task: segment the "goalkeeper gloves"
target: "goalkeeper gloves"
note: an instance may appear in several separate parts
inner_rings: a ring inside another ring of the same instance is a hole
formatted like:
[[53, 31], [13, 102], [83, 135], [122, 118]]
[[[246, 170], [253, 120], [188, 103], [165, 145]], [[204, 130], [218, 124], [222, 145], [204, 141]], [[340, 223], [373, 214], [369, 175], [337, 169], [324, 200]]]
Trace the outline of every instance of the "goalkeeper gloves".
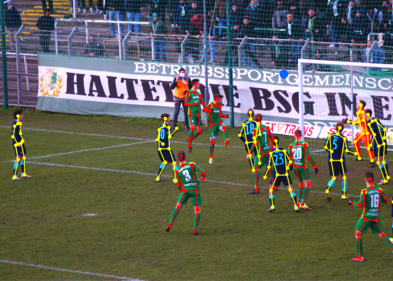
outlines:
[[350, 199], [348, 202], [349, 205], [352, 205], [353, 203], [352, 199], [351, 201]]
[[319, 170], [317, 169], [319, 168], [315, 168], [315, 174], [317, 174]]

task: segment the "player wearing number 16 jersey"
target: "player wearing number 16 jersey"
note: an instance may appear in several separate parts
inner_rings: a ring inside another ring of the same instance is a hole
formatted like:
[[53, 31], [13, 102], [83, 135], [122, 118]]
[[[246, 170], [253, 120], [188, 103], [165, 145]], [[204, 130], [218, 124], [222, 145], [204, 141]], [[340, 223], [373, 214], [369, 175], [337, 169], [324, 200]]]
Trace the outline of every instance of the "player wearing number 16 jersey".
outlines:
[[290, 158], [293, 162], [293, 166], [291, 166], [291, 169], [295, 168], [294, 169], [299, 182], [299, 186], [297, 195], [298, 201], [298, 206], [303, 209], [310, 210], [310, 209], [306, 204], [306, 200], [309, 193], [309, 189], [311, 188], [311, 176], [307, 164], [307, 160], [309, 160], [313, 166], [315, 170], [315, 174], [319, 173], [318, 172], [318, 168], [310, 153], [310, 151], [307, 143], [302, 141], [301, 140], [302, 133], [301, 130], [295, 130], [294, 135], [296, 141], [290, 144], [288, 150], [288, 154]]
[[388, 248], [393, 254], [393, 246], [390, 240], [388, 239], [383, 231], [382, 223], [380, 217], [380, 203], [383, 202], [388, 204], [390, 203], [387, 196], [384, 194], [383, 190], [377, 187], [373, 186], [374, 174], [371, 172], [366, 172], [365, 175], [366, 176], [365, 180], [367, 188], [362, 190], [360, 199], [358, 202], [348, 201], [349, 205], [354, 205], [358, 207], [363, 208], [363, 212], [361, 217], [356, 225], [355, 230], [356, 245], [358, 254], [359, 255], [351, 260], [356, 261], [364, 262], [363, 251], [362, 234], [367, 232], [368, 228], [371, 228], [372, 232], [380, 237]]
[[169, 223], [168, 227], [166, 228], [166, 232], [169, 232], [172, 227], [174, 221], [182, 206], [186, 204], [189, 198], [194, 206], [195, 215], [194, 216], [194, 223], [193, 234], [199, 234], [197, 230], [199, 224], [200, 218], [200, 207], [202, 204], [202, 199], [200, 193], [200, 188], [198, 179], [197, 175], [197, 171], [202, 174], [201, 180], [205, 180], [205, 173], [203, 169], [199, 167], [196, 163], [192, 162], [186, 162], [186, 154], [181, 150], [178, 154], [178, 158], [180, 161], [180, 165], [176, 172], [176, 176], [178, 180], [177, 186], [181, 192], [176, 206], [172, 212]]

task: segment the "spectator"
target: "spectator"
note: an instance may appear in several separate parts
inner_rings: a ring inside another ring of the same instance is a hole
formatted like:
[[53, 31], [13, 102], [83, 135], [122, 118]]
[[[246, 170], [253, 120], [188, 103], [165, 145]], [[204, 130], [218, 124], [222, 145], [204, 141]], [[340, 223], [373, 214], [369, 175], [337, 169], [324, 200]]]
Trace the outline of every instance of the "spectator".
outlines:
[[[42, 7], [44, 12], [45, 12], [46, 8], [47, 10], [49, 5], [49, 12], [52, 13], [54, 12], [53, 7], [53, 0], [42, 0]], [[48, 2], [48, 6], [47, 6], [46, 2]]]
[[366, 30], [367, 28], [367, 23], [363, 17], [359, 9], [356, 12], [356, 16], [352, 19], [351, 28], [351, 32], [349, 32], [349, 36], [351, 40], [352, 43], [360, 43], [364, 44], [366, 42], [367, 34]]
[[[76, 2], [77, 8], [77, 12], [80, 13], [81, 11], [81, 5], [80, 0], [75, 0]], [[68, 11], [72, 12], [73, 10], [73, 0], [70, 0], [71, 5], [71, 9]], [[42, 0], [43, 4], [43, 8], [44, 6], [44, 1], [46, 0]], [[52, 1], [54, 0], [50, 0]], [[46, 5], [45, 6], [46, 8]]]
[[42, 48], [45, 53], [49, 53], [50, 52], [49, 47], [50, 39], [53, 29], [54, 31], [54, 27], [55, 19], [49, 15], [51, 14], [47, 8], [44, 12], [44, 16], [42, 16], [38, 19], [37, 23], [37, 27], [38, 27], [40, 31], [39, 36], [39, 41]]
[[[309, 17], [308, 13], [311, 8], [315, 11], [316, 2], [318, 2], [318, 0], [314, 1], [315, 0], [299, 0], [299, 12], [296, 18], [300, 20], [305, 20]], [[323, 2], [327, 3], [324, 1], [323, 1]], [[321, 0], [319, 1], [322, 2]]]
[[294, 17], [298, 18], [300, 14], [299, 11], [299, 1], [297, 0], [290, 0], [288, 1], [288, 5], [289, 9], [288, 10], [293, 13]]
[[[150, 6], [150, 13], [152, 16], [155, 12], [156, 13], [159, 20], [163, 22], [165, 22], [165, 8], [166, 10], [168, 0], [149, 0]], [[153, 15], [150, 19], [151, 22], [153, 17]]]
[[[259, 0], [251, 0], [250, 4], [248, 6], [245, 11], [244, 16], [248, 16], [251, 25], [253, 29], [256, 28], [266, 28], [268, 27], [267, 20], [269, 20], [269, 24], [270, 26], [270, 21], [271, 15], [267, 17], [264, 13], [263, 6], [257, 1]], [[261, 30], [257, 31], [256, 31], [254, 36], [260, 38], [265, 36], [266, 32], [267, 31]]]
[[387, 29], [386, 28], [386, 32], [384, 36], [384, 40], [383, 49], [384, 53], [388, 54], [386, 56], [386, 63], [389, 64], [393, 64], [393, 57], [392, 53], [393, 47], [393, 29], [391, 26], [391, 30]]
[[232, 29], [235, 25], [239, 26], [241, 19], [241, 13], [237, 5], [232, 5], [232, 8], [230, 12], [231, 14], [231, 23], [230, 21], [229, 25]]
[[[371, 50], [373, 43], [372, 41], [367, 41], [367, 47], [364, 51], [364, 61], [365, 63], [369, 62], [369, 63], [383, 64], [385, 59], [385, 55], [381, 48], [379, 48], [383, 45], [383, 41], [381, 40], [380, 40], [372, 51]], [[373, 68], [374, 71], [379, 71], [382, 69], [378, 68]], [[369, 61], [368, 60], [369, 57]]]
[[[227, 21], [226, 16], [226, 0], [216, 0], [214, 8], [215, 12], [215, 16], [216, 24], [220, 27], [226, 26]], [[221, 36], [223, 29], [219, 29], [218, 31], [218, 35]], [[215, 32], [217, 32], [216, 29]]]
[[[186, 41], [183, 47], [184, 49], [184, 59], [188, 59], [187, 60], [189, 64], [194, 64], [194, 56], [197, 57], [199, 48], [194, 44], [188, 40], [189, 41]], [[184, 37], [180, 36], [176, 36], [177, 39], [175, 43], [176, 45], [176, 49], [179, 54], [178, 58], [178, 62], [179, 64], [182, 63], [181, 54], [181, 45], [184, 39]]]
[[191, 19], [191, 17], [197, 14], [204, 14], [204, 12], [202, 6], [199, 6], [197, 2], [198, 1], [193, 0], [191, 6], [192, 10], [191, 11], [190, 21]]
[[[193, 35], [197, 35], [197, 39], [201, 39], [201, 36], [205, 36], [204, 32], [204, 28], [203, 24], [204, 18], [203, 14], [195, 14], [191, 19], [193, 33], [190, 34]], [[211, 42], [211, 38], [209, 33], [207, 36], [208, 40], [209, 38], [210, 55], [211, 57], [209, 62], [208, 63], [214, 64], [215, 62], [215, 45]], [[206, 55], [204, 47], [201, 59], [199, 62], [204, 62], [206, 59]], [[211, 29], [212, 24], [210, 21], [206, 21], [208, 22], [209, 30]], [[213, 30], [213, 37], [214, 35], [214, 28]]]
[[308, 18], [307, 18], [305, 23], [306, 31], [306, 39], [310, 38], [312, 42], [313, 41], [320, 41], [321, 35], [322, 20], [318, 17], [315, 14], [314, 8], [310, 8], [308, 12]]
[[[351, 28], [352, 20], [356, 17], [356, 13], [357, 9], [355, 6], [355, 4], [354, 0], [350, 0], [347, 7], [345, 9], [344, 13], [342, 14], [342, 18], [341, 20], [343, 25], [343, 29], [347, 35], [349, 35]], [[348, 38], [348, 36], [347, 36], [344, 38]]]
[[[247, 66], [248, 64], [248, 57], [250, 57], [251, 61], [251, 66], [253, 67], [255, 66], [260, 67], [260, 65], [256, 57], [255, 56], [255, 51], [254, 40], [250, 39], [249, 39], [243, 47], [243, 66]], [[241, 26], [240, 27], [234, 26], [235, 30], [239, 29], [239, 31], [238, 36], [242, 38], [246, 36], [251, 38], [255, 37], [254, 29], [252, 25], [248, 16], [244, 16], [243, 22]]]
[[[116, 21], [122, 21], [121, 14], [122, 13], [124, 8], [124, 4], [123, 0], [108, 0], [106, 3], [106, 7], [109, 11], [109, 19], [110, 21], [114, 21], [115, 16], [116, 17]], [[116, 36], [115, 26], [114, 24], [110, 24], [111, 31], [112, 37]], [[121, 23], [120, 25], [120, 33], [121, 37], [124, 37], [123, 25]]]
[[[287, 17], [287, 29], [286, 36], [288, 40], [289, 38], [289, 43], [291, 56], [288, 62], [292, 64], [297, 63], [297, 62], [300, 56], [303, 40], [302, 38], [304, 33], [302, 25], [298, 19], [294, 18], [293, 14], [292, 12], [288, 12]], [[294, 41], [294, 40], [298, 40], [299, 41]]]
[[20, 15], [19, 11], [15, 8], [12, 2], [8, 2], [8, 8], [5, 13], [5, 23], [8, 33], [10, 41], [11, 48], [12, 50], [16, 50], [15, 37], [16, 33], [22, 24]]
[[383, 15], [381, 11], [379, 11], [375, 8], [370, 8], [366, 16], [368, 20], [369, 24], [368, 23], [368, 28], [367, 32], [373, 33], [379, 32], [379, 30], [383, 22]]
[[[133, 22], [131, 21], [140, 22], [141, 20], [141, 12], [142, 12], [144, 8], [144, 4], [143, 0], [125, 0], [125, 8], [127, 20]], [[140, 33], [141, 31], [141, 25], [139, 24], [128, 24], [128, 28], [127, 31], [130, 32]]]
[[[81, 1], [82, 11], [83, 9], [83, 14], [86, 14], [86, 2], [87, 0], [79, 0]], [[88, 0], [89, 6], [90, 12], [93, 13], [93, 0]]]
[[[232, 65], [237, 66], [238, 64], [237, 47], [239, 47], [235, 44], [231, 44], [229, 45], [232, 50]], [[237, 38], [240, 36], [239, 33], [239, 25], [235, 25], [232, 30], [232, 34], [233, 38]], [[228, 46], [227, 48], [226, 46], [225, 51], [224, 65], [228, 65], [229, 63], [229, 57]], [[227, 40], [227, 30], [224, 30], [222, 34], [218, 38], [220, 39]]]
[[177, 124], [178, 114], [179, 116], [180, 106], [182, 105], [184, 113], [185, 131], [189, 131], [188, 117], [187, 112], [188, 114], [188, 106], [185, 106], [184, 102], [185, 98], [185, 95], [186, 91], [190, 90], [192, 86], [191, 84], [191, 80], [188, 76], [184, 68], [181, 68], [178, 75], [174, 78], [172, 83], [171, 85], [171, 89], [174, 90], [175, 108], [174, 110], [173, 125], [172, 129], [173, 131]]
[[268, 42], [271, 44], [269, 44], [271, 59], [271, 64], [272, 68], [281, 68], [285, 69], [287, 67], [289, 59], [288, 56], [288, 52], [285, 47], [285, 44], [282, 44], [282, 41], [279, 41], [278, 38], [277, 34], [274, 34], [272, 39], [274, 40]]
[[189, 24], [186, 20], [190, 19], [191, 8], [185, 0], [180, 0], [175, 12], [174, 17], [175, 26], [180, 32], [182, 35], [188, 28]]
[[[332, 39], [333, 43], [335, 43], [339, 42], [340, 37], [340, 33], [342, 25], [341, 21], [343, 12], [344, 12], [344, 5], [339, 2], [339, 0], [328, 0], [328, 6], [326, 10], [326, 17], [327, 23], [326, 28], [330, 33], [332, 35]], [[332, 44], [328, 47], [334, 48], [336, 44]]]
[[167, 8], [169, 15], [169, 17], [172, 29], [173, 28], [175, 28], [175, 15], [177, 6], [179, 5], [179, 1], [177, 0], [168, 0]]
[[89, 42], [85, 45], [84, 54], [89, 56], [92, 57], [97, 57], [95, 58], [103, 57], [104, 55], [104, 50], [103, 45], [97, 42], [94, 36], [90, 34], [89, 37]]
[[286, 16], [288, 11], [287, 7], [283, 6], [284, 2], [283, 0], [277, 0], [277, 5], [273, 13], [272, 22], [272, 28], [275, 29], [280, 29], [285, 28], [287, 23]]
[[[248, 0], [232, 0], [232, 4], [237, 6], [238, 10], [239, 14], [240, 12], [240, 17], [243, 17], [245, 10], [249, 4], [251, 2]], [[239, 19], [239, 24], [242, 19], [243, 18]]]
[[[153, 40], [154, 45], [155, 57], [155, 61], [159, 61], [160, 55], [161, 52], [161, 56], [162, 62], [166, 62], [165, 45], [165, 37], [163, 36], [154, 36], [154, 42]], [[150, 32], [155, 35], [163, 35], [167, 34], [167, 31], [165, 23], [163, 21], [159, 20], [157, 13], [153, 13], [152, 16], [153, 20], [150, 25]]]
[[103, 0], [97, 0], [96, 13], [101, 14], [103, 13], [104, 9], [103, 4]]
[[[314, 73], [318, 71], [320, 72], [324, 71], [326, 72], [330, 70], [330, 66], [321, 64], [308, 64], [305, 66], [305, 70], [308, 71], [312, 71], [310, 72]], [[314, 60], [327, 60], [327, 57], [319, 52], [321, 51], [317, 50], [312, 58]]]

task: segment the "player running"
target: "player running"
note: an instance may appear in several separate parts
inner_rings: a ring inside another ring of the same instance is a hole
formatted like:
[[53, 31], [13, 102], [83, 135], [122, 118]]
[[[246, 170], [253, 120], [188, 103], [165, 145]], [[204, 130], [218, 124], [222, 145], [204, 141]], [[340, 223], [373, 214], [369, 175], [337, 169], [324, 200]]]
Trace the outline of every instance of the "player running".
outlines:
[[363, 254], [363, 250], [362, 235], [367, 232], [368, 228], [371, 228], [372, 232], [380, 237], [393, 255], [393, 245], [389, 239], [388, 239], [383, 231], [382, 222], [380, 219], [380, 205], [381, 201], [390, 204], [388, 197], [384, 194], [383, 190], [377, 187], [373, 186], [374, 174], [371, 172], [365, 172], [365, 180], [367, 188], [362, 190], [360, 198], [358, 202], [348, 201], [349, 205], [354, 205], [358, 207], [363, 207], [363, 212], [361, 217], [356, 225], [355, 229], [356, 247], [359, 255], [351, 260], [362, 262], [364, 261]]
[[162, 181], [161, 176], [167, 164], [170, 163], [172, 164], [173, 173], [174, 177], [173, 181], [176, 185], [177, 179], [175, 173], [176, 168], [177, 170], [176, 162], [176, 158], [173, 153], [170, 146], [170, 140], [177, 131], [179, 127], [177, 127], [171, 132], [169, 124], [170, 122], [170, 114], [164, 113], [160, 116], [163, 123], [157, 130], [158, 132], [156, 137], [157, 145], [157, 150], [159, 157], [162, 162], [159, 168], [159, 170], [155, 181], [158, 182]]
[[357, 153], [350, 150], [347, 144], [347, 139], [341, 133], [344, 127], [343, 123], [339, 122], [336, 125], [336, 133], [332, 134], [328, 134], [328, 137], [323, 148], [329, 152], [328, 157], [328, 161], [329, 171], [331, 178], [327, 185], [326, 194], [326, 199], [331, 202], [331, 198], [329, 193], [331, 188], [333, 187], [336, 181], [337, 176], [342, 175], [342, 180], [341, 184], [342, 190], [342, 194], [341, 199], [347, 199], [346, 194], [348, 186], [346, 172], [347, 174], [347, 169], [346, 165], [344, 152], [352, 154], [357, 156]]
[[315, 170], [315, 174], [319, 173], [318, 172], [318, 167], [315, 162], [311, 155], [308, 145], [306, 142], [301, 141], [302, 134], [301, 130], [295, 130], [294, 135], [296, 141], [290, 144], [288, 150], [288, 154], [293, 163], [294, 163], [291, 169], [295, 168], [294, 169], [299, 182], [299, 186], [297, 195], [299, 207], [308, 210], [312, 210], [306, 204], [306, 200], [310, 190], [311, 186], [311, 178], [309, 170], [307, 164], [307, 158], [311, 163]]
[[254, 184], [254, 189], [247, 194], [259, 194], [259, 187], [258, 189], [259, 184], [260, 174], [259, 170], [266, 166], [267, 168], [269, 161], [269, 153], [273, 148], [272, 134], [269, 127], [262, 124], [262, 114], [258, 114], [254, 117], [258, 125], [256, 130], [254, 131], [255, 135], [254, 147], [250, 148], [252, 152], [256, 148], [256, 156], [253, 164]]
[[367, 117], [365, 113], [364, 109], [366, 105], [365, 101], [360, 100], [357, 106], [357, 113], [356, 111], [357, 119], [353, 121], [347, 119], [343, 119], [342, 122], [354, 125], [358, 125], [361, 133], [357, 133], [355, 139], [353, 140], [353, 144], [357, 153], [358, 158], [355, 158], [354, 161], [361, 161], [361, 157], [360, 142], [363, 142], [367, 150], [370, 161], [369, 168], [375, 167], [374, 158], [373, 152], [370, 147], [371, 134], [367, 126]]
[[[12, 125], [11, 132], [12, 143], [14, 152], [16, 157], [16, 161], [14, 164], [14, 168], [13, 173], [12, 180], [19, 180], [22, 178], [31, 178], [31, 176], [26, 173], [26, 155], [27, 153], [25, 145], [25, 141], [23, 137], [22, 127], [22, 123], [24, 116], [22, 110], [16, 110], [13, 114], [15, 120]], [[18, 177], [17, 174], [19, 167], [21, 167], [21, 178]]]
[[291, 178], [289, 172], [289, 167], [292, 163], [285, 149], [279, 147], [279, 138], [275, 136], [273, 140], [274, 144], [274, 148], [269, 154], [269, 162], [266, 173], [263, 178], [266, 180], [268, 171], [269, 173], [270, 171], [272, 180], [269, 187], [269, 199], [271, 206], [268, 212], [272, 212], [276, 210], [275, 204], [274, 188], [280, 186], [281, 182], [287, 187], [289, 193], [292, 200], [293, 206], [295, 212], [300, 212], [297, 204], [296, 193], [293, 191]]
[[253, 154], [256, 155], [255, 136], [256, 135], [254, 131], [254, 130], [258, 130], [259, 132], [259, 127], [258, 129], [259, 124], [254, 120], [254, 111], [251, 109], [247, 110], [249, 117], [245, 122], [244, 121], [239, 131], [238, 136], [243, 142], [244, 143], [247, 154], [246, 158], [248, 159], [251, 168], [253, 168]]
[[219, 94], [214, 94], [214, 102], [209, 103], [207, 108], [208, 114], [208, 121], [210, 140], [210, 153], [209, 164], [213, 163], [213, 156], [215, 141], [218, 135], [219, 131], [223, 131], [224, 141], [224, 146], [228, 146], [229, 141], [227, 132], [227, 128], [224, 122], [222, 122], [222, 118], [228, 118], [228, 115], [223, 115], [221, 110], [222, 106], [222, 100], [223, 96]]
[[192, 162], [186, 162], [186, 157], [185, 152], [181, 151], [177, 154], [180, 161], [180, 166], [176, 171], [176, 176], [178, 180], [178, 186], [181, 192], [177, 202], [176, 206], [172, 212], [166, 232], [169, 232], [171, 229], [174, 221], [180, 210], [182, 206], [187, 204], [188, 199], [191, 198], [191, 201], [194, 206], [195, 215], [194, 216], [194, 225], [193, 234], [197, 235], [199, 234], [197, 230], [199, 224], [200, 218], [200, 210], [202, 203], [202, 199], [200, 193], [200, 188], [198, 178], [196, 172], [197, 171], [202, 174], [201, 180], [205, 180], [205, 173], [203, 169], [199, 167], [196, 163]]
[[202, 113], [201, 106], [204, 112], [205, 107], [203, 99], [201, 94], [197, 91], [200, 87], [199, 79], [193, 79], [192, 82], [193, 88], [186, 92], [185, 101], [185, 106], [188, 106], [188, 116], [190, 127], [190, 129], [187, 141], [188, 143], [188, 152], [192, 153], [192, 141], [200, 135], [203, 131], [201, 119], [201, 111]]
[[376, 117], [372, 117], [372, 110], [369, 109], [365, 110], [367, 118], [368, 118], [367, 125], [372, 135], [372, 138], [370, 144], [370, 149], [373, 144], [374, 152], [374, 157], [382, 176], [382, 180], [379, 183], [379, 185], [383, 185], [387, 184], [390, 180], [390, 178], [387, 161], [385, 160], [385, 156], [387, 153], [386, 129], [380, 122]]

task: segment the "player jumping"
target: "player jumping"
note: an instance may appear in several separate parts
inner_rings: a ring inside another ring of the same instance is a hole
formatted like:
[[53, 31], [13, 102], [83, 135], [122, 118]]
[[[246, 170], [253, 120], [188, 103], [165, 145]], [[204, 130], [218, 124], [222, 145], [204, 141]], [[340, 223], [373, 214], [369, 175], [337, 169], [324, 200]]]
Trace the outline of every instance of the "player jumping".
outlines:
[[294, 164], [290, 167], [294, 169], [299, 182], [299, 186], [297, 195], [298, 199], [298, 207], [308, 210], [312, 210], [306, 204], [306, 200], [310, 190], [311, 186], [311, 178], [309, 170], [307, 166], [307, 158], [311, 163], [315, 170], [315, 174], [319, 173], [318, 172], [318, 168], [310, 153], [310, 151], [307, 143], [302, 141], [301, 140], [302, 133], [301, 130], [295, 130], [294, 135], [296, 141], [289, 145], [288, 152], [290, 158]]
[[247, 112], [249, 117], [242, 125], [239, 131], [238, 136], [244, 143], [247, 154], [246, 158], [248, 159], [251, 168], [253, 168], [253, 154], [256, 155], [255, 137], [255, 133], [254, 130], [258, 130], [258, 128], [259, 124], [254, 120], [254, 111], [250, 108]]
[[326, 199], [331, 202], [331, 198], [329, 193], [331, 188], [333, 187], [336, 181], [337, 176], [341, 174], [342, 176], [342, 181], [341, 185], [342, 189], [342, 194], [341, 199], [347, 199], [346, 194], [348, 186], [346, 173], [347, 171], [344, 152], [353, 154], [357, 156], [357, 153], [350, 150], [347, 144], [347, 139], [341, 133], [344, 127], [343, 123], [339, 122], [336, 125], [336, 133], [332, 134], [328, 134], [328, 137], [323, 148], [329, 152], [328, 157], [328, 161], [329, 171], [331, 178], [327, 185], [326, 194]]
[[174, 221], [180, 210], [182, 206], [187, 204], [188, 199], [191, 198], [192, 203], [194, 206], [195, 215], [194, 216], [194, 225], [193, 234], [197, 235], [199, 234], [197, 230], [199, 224], [200, 218], [200, 210], [202, 203], [202, 199], [200, 193], [200, 188], [198, 178], [196, 173], [197, 171], [202, 174], [201, 180], [205, 180], [205, 174], [204, 170], [199, 167], [196, 163], [192, 162], [186, 162], [186, 157], [185, 152], [181, 151], [177, 154], [180, 161], [179, 167], [176, 171], [176, 176], [178, 180], [178, 186], [181, 192], [177, 202], [176, 206], [172, 212], [166, 232], [169, 232], [171, 229]]
[[[13, 173], [12, 180], [19, 180], [22, 178], [31, 178], [31, 176], [26, 173], [26, 153], [25, 141], [23, 137], [22, 127], [22, 123], [24, 116], [21, 110], [16, 110], [13, 114], [15, 120], [12, 125], [11, 132], [12, 143], [14, 152], [16, 157], [16, 161], [14, 164], [14, 168]], [[19, 167], [21, 167], [21, 178], [18, 177], [17, 174]]]
[[276, 210], [275, 204], [274, 187], [279, 187], [282, 181], [284, 185], [287, 188], [289, 193], [292, 201], [295, 212], [300, 212], [297, 204], [296, 193], [293, 191], [291, 178], [289, 172], [289, 167], [292, 163], [285, 149], [279, 148], [279, 138], [275, 136], [273, 139], [274, 144], [274, 148], [269, 154], [269, 162], [266, 173], [263, 178], [266, 180], [268, 171], [269, 173], [270, 171], [272, 180], [269, 187], [269, 199], [271, 206], [268, 212], [272, 212]]
[[375, 167], [373, 152], [370, 147], [371, 134], [368, 129], [367, 124], [367, 117], [364, 109], [366, 105], [365, 101], [360, 100], [357, 106], [357, 113], [356, 111], [357, 119], [353, 121], [347, 119], [343, 119], [342, 122], [354, 125], [358, 125], [361, 133], [357, 133], [355, 139], [353, 140], [353, 144], [357, 153], [358, 158], [355, 158], [354, 161], [361, 161], [361, 157], [360, 142], [363, 142], [367, 150], [369, 158], [371, 163], [370, 162], [369, 168]]
[[370, 143], [370, 148], [374, 145], [374, 156], [379, 169], [382, 175], [382, 179], [379, 183], [379, 185], [383, 185], [387, 184], [390, 180], [387, 160], [386, 162], [385, 157], [387, 153], [386, 129], [380, 122], [376, 117], [372, 118], [372, 110], [368, 109], [365, 110], [368, 120], [367, 125], [372, 135], [372, 139]]
[[177, 131], [179, 127], [177, 127], [171, 132], [169, 124], [170, 122], [170, 114], [164, 113], [160, 116], [163, 123], [157, 130], [158, 132], [156, 137], [157, 145], [157, 150], [159, 157], [162, 162], [159, 168], [159, 170], [155, 181], [158, 182], [162, 181], [161, 176], [165, 168], [168, 163], [172, 163], [173, 174], [174, 176], [173, 182], [176, 184], [177, 180], [175, 173], [176, 168], [177, 170], [176, 162], [176, 158], [173, 153], [170, 146], [170, 140]]
[[256, 156], [253, 164], [254, 184], [254, 189], [247, 194], [259, 194], [259, 187], [258, 189], [259, 183], [260, 174], [259, 170], [263, 168], [262, 167], [266, 166], [267, 168], [269, 161], [269, 153], [273, 147], [272, 142], [273, 144], [271, 132], [269, 127], [262, 124], [262, 114], [258, 114], [254, 117], [258, 125], [256, 130], [254, 131], [255, 135], [254, 146], [256, 147], [252, 147], [251, 150], [252, 152], [256, 148]]
[[359, 255], [351, 260], [362, 262], [364, 261], [363, 254], [363, 250], [362, 235], [367, 232], [368, 228], [371, 228], [372, 232], [380, 237], [393, 255], [393, 245], [387, 237], [383, 231], [382, 222], [380, 219], [380, 205], [381, 201], [388, 204], [390, 203], [387, 196], [384, 194], [383, 190], [377, 187], [373, 186], [374, 174], [371, 172], [366, 172], [365, 175], [366, 176], [365, 180], [367, 188], [362, 190], [361, 193], [360, 199], [358, 202], [348, 201], [349, 205], [354, 205], [358, 207], [363, 207], [363, 212], [361, 217], [356, 225], [355, 229], [356, 247]]
[[209, 164], [213, 163], [213, 157], [214, 147], [217, 134], [218, 135], [219, 131], [223, 131], [224, 141], [224, 146], [228, 146], [229, 141], [227, 132], [227, 128], [224, 122], [222, 122], [222, 118], [228, 118], [228, 115], [223, 115], [221, 110], [222, 106], [222, 95], [216, 94], [214, 96], [215, 101], [208, 104], [207, 110], [208, 112], [208, 121], [210, 140], [210, 153]]
[[203, 99], [201, 94], [197, 91], [200, 87], [199, 79], [193, 79], [192, 82], [193, 88], [186, 92], [185, 102], [185, 106], [188, 106], [188, 120], [189, 118], [190, 129], [187, 141], [188, 143], [188, 152], [192, 153], [192, 141], [200, 135], [203, 131], [201, 119], [201, 105], [203, 110], [205, 108]]

